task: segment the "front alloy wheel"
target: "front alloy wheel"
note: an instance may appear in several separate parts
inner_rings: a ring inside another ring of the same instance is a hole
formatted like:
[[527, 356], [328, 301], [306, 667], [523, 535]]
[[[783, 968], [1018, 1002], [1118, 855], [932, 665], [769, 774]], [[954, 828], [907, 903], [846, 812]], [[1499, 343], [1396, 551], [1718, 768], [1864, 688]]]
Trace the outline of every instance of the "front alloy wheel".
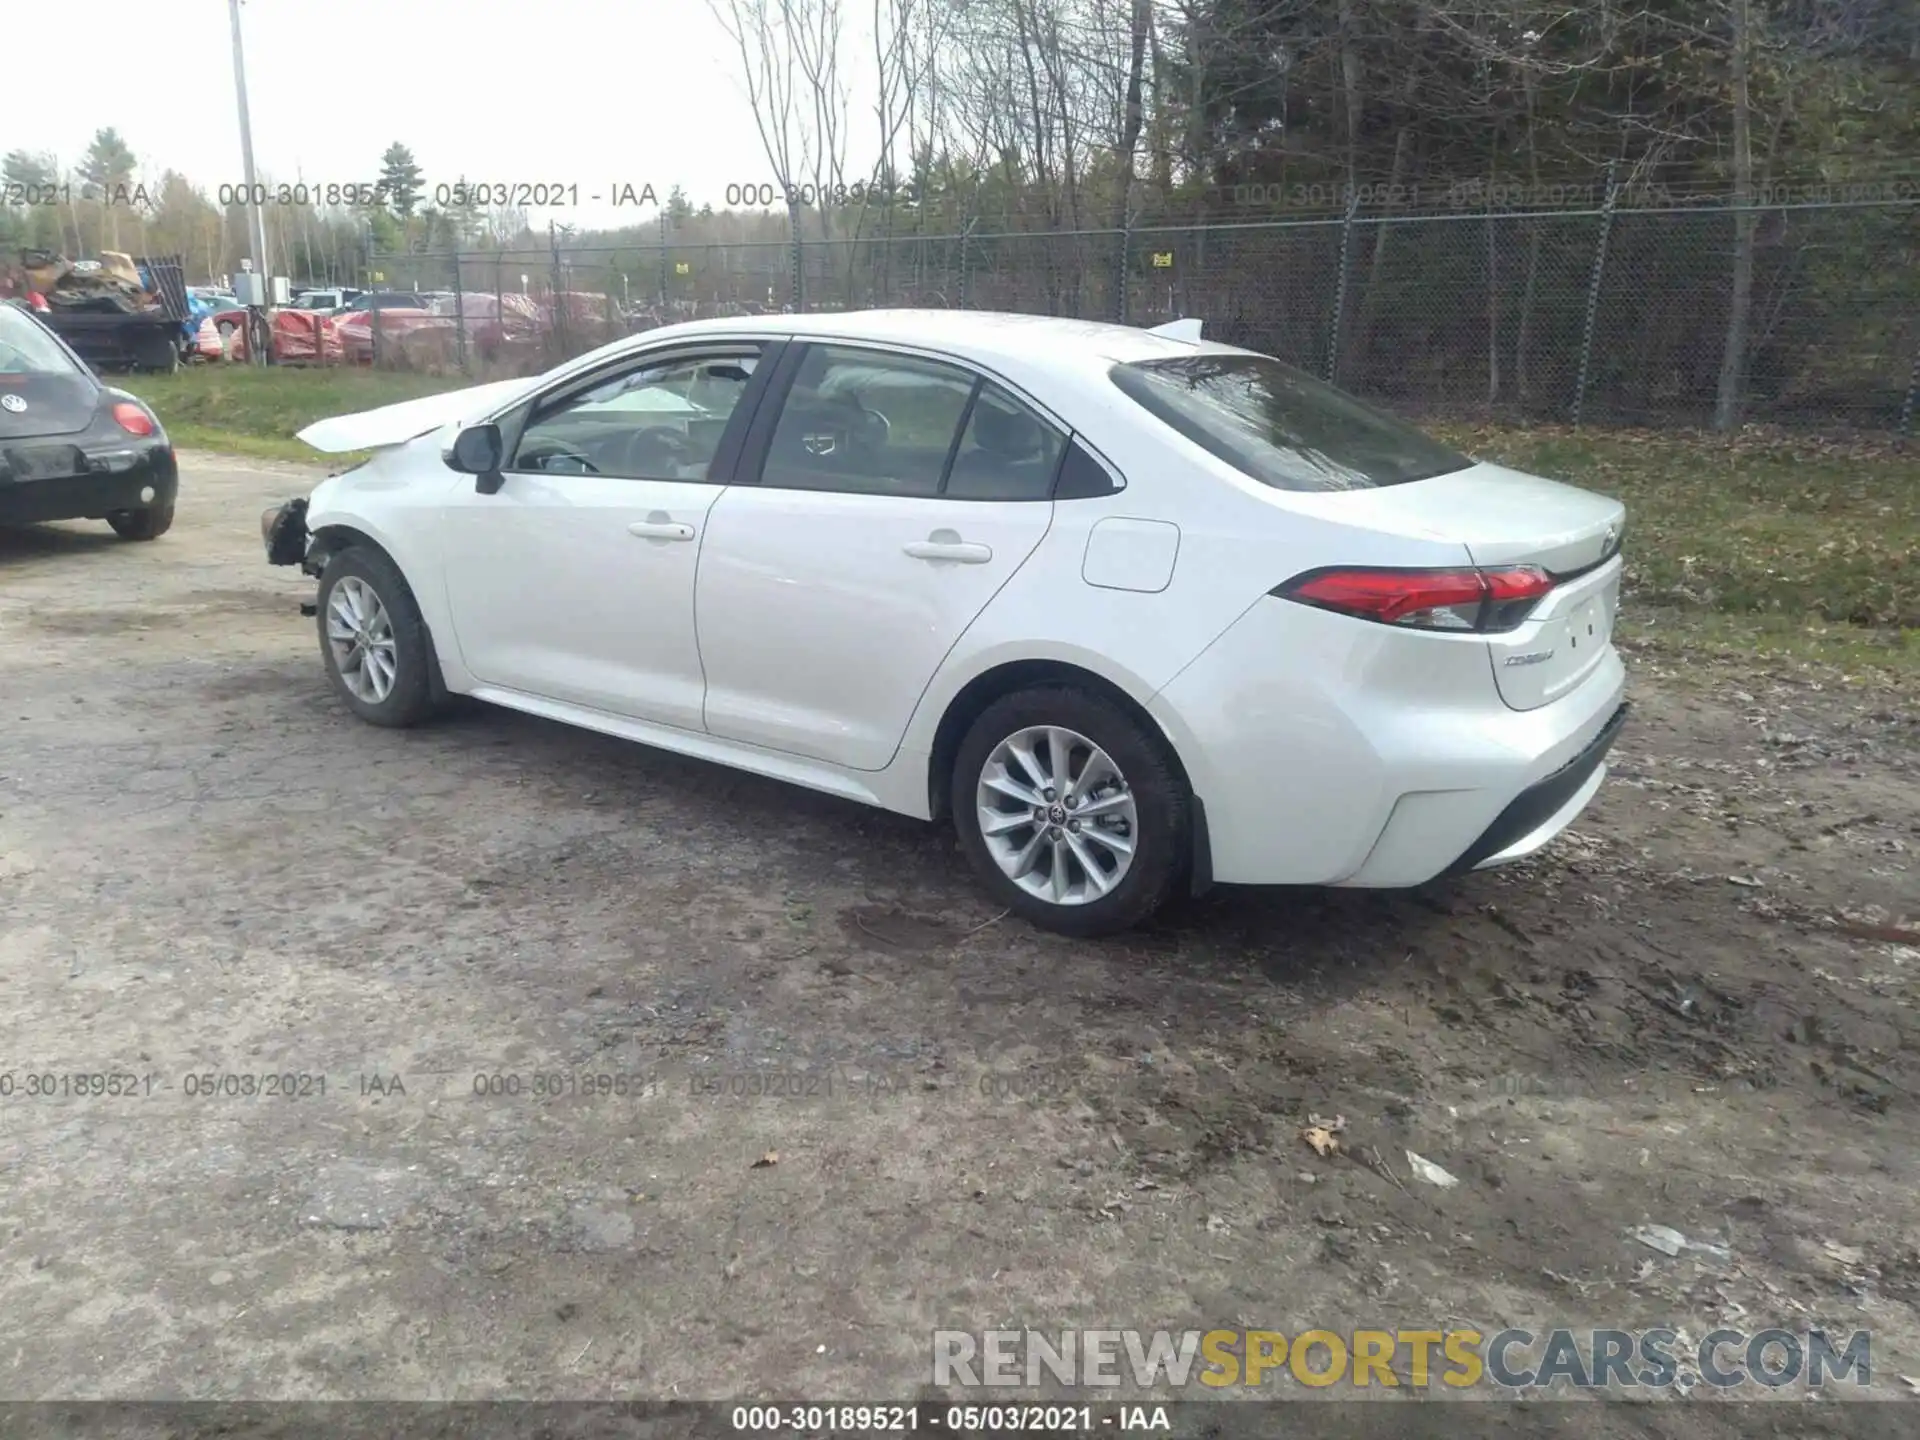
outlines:
[[375, 725], [409, 727], [429, 717], [444, 695], [432, 641], [409, 586], [391, 559], [372, 546], [352, 546], [335, 552], [325, 563], [319, 590], [316, 622], [326, 669], [341, 698], [359, 717]]
[[1135, 799], [1120, 768], [1102, 747], [1072, 729], [1038, 725], [1017, 731], [994, 748], [981, 772], [977, 788], [978, 824], [988, 852], [1006, 877], [1029, 894], [1055, 905], [1081, 906], [1108, 895], [1125, 880], [1133, 861], [1138, 815]]
[[392, 692], [398, 673], [398, 655], [391, 617], [379, 596], [367, 581], [357, 576], [345, 576], [333, 588], [327, 606], [327, 634], [339, 680], [353, 696], [369, 705], [381, 705]]

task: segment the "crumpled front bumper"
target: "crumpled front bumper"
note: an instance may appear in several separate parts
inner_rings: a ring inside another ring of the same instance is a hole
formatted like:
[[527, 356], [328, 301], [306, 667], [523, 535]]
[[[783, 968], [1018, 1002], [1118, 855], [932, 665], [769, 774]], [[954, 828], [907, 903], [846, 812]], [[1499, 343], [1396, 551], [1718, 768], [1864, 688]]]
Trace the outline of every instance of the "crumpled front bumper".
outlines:
[[280, 566], [304, 565], [308, 550], [309, 534], [305, 523], [309, 500], [303, 497], [293, 499], [263, 512], [261, 519], [261, 531], [269, 565]]

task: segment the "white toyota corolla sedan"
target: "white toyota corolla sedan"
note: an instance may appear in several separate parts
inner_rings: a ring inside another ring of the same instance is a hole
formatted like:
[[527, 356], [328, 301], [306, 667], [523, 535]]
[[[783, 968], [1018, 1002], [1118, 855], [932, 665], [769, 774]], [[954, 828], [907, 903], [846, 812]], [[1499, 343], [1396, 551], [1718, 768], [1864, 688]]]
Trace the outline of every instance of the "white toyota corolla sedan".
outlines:
[[972, 864], [1002, 903], [1041, 927], [1085, 936], [1134, 926], [1175, 895], [1223, 883], [1402, 887], [1511, 861], [1540, 849], [1590, 803], [1625, 715], [1623, 666], [1611, 640], [1620, 582], [1621, 504], [1577, 488], [1475, 460], [1269, 356], [1204, 340], [1191, 320], [1153, 330], [1008, 314], [897, 310], [694, 321], [627, 338], [549, 372], [316, 423], [300, 436], [320, 451], [376, 450], [375, 456], [261, 518], [270, 560], [317, 575], [319, 644], [328, 676], [349, 709], [375, 725], [412, 726], [455, 693], [740, 768], [932, 821], [950, 816]]

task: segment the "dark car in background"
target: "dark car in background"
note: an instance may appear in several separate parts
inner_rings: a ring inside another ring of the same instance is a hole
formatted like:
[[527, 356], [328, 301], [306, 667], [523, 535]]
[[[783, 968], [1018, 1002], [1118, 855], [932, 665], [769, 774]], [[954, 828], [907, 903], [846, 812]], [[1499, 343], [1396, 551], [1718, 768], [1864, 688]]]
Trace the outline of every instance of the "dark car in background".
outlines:
[[165, 533], [173, 521], [179, 473], [173, 446], [153, 411], [131, 393], [104, 384], [66, 343], [25, 307], [0, 303], [0, 526], [73, 519], [105, 519], [117, 534], [128, 540], [151, 540]]
[[426, 297], [416, 292], [375, 291], [358, 294], [334, 313], [341, 316], [365, 313], [376, 309], [387, 310], [428, 311], [431, 307]]

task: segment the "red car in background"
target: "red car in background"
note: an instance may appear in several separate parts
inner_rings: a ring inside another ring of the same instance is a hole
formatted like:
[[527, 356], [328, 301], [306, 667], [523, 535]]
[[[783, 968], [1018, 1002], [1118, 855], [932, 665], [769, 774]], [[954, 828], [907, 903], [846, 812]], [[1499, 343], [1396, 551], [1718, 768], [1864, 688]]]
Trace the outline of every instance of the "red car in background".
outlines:
[[[262, 325], [266, 331], [269, 363], [339, 363], [343, 357], [343, 349], [333, 321], [324, 313], [284, 308], [269, 312]], [[226, 357], [236, 363], [251, 360], [252, 348], [248, 341], [248, 312], [244, 309], [219, 313], [210, 319], [226, 340]]]

